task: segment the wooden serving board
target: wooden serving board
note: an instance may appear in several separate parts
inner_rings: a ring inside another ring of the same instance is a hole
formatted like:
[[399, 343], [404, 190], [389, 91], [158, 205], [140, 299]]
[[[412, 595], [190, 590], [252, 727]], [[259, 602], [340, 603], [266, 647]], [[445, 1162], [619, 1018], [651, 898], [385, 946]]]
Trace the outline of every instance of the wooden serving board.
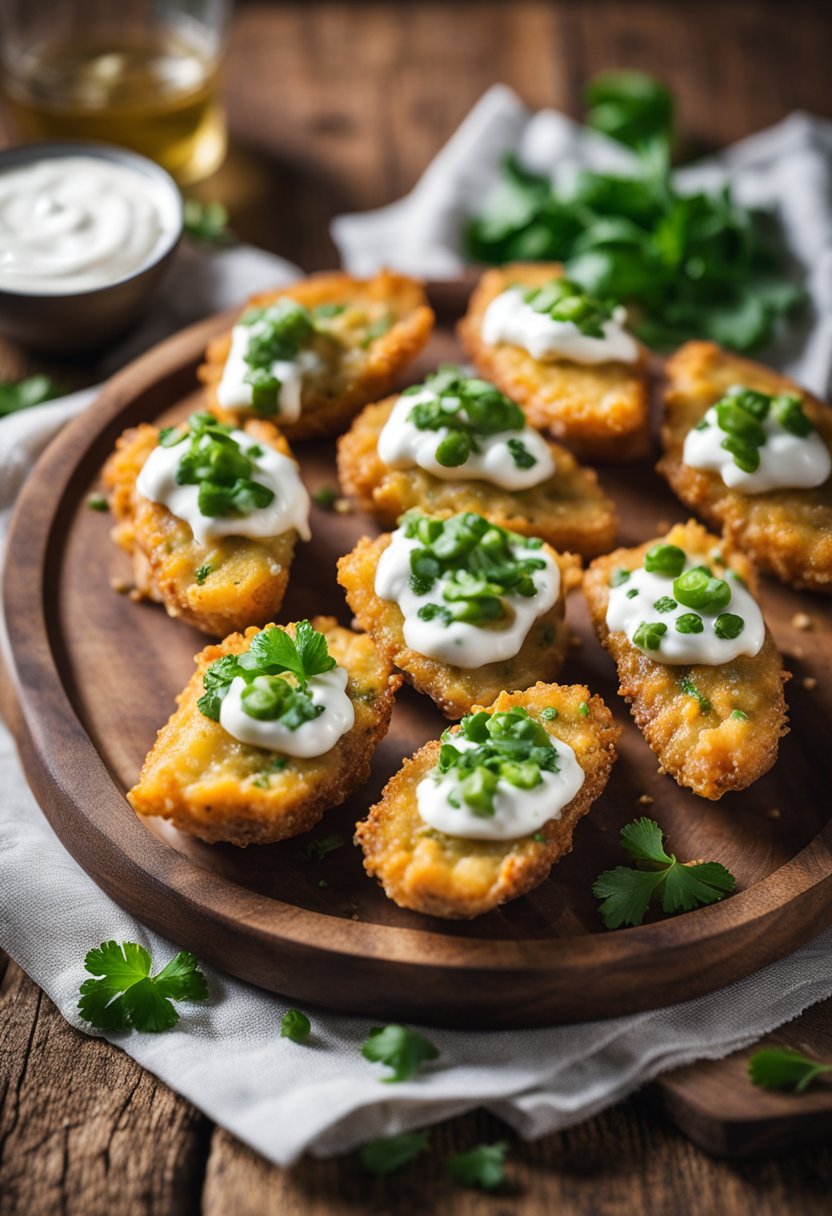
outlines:
[[[712, 804], [682, 790], [664, 775], [617, 695], [613, 663], [592, 637], [580, 595], [572, 595], [568, 612], [578, 639], [560, 679], [585, 681], [605, 699], [625, 728], [609, 788], [576, 831], [574, 851], [534, 893], [470, 923], [442, 922], [397, 909], [364, 873], [359, 852], [348, 845], [315, 862], [305, 854], [310, 840], [338, 831], [347, 837], [403, 758], [446, 725], [429, 701], [404, 688], [368, 785], [308, 836], [267, 847], [210, 846], [133, 815], [124, 797], [205, 640], [152, 605], [135, 603], [111, 589], [111, 579], [129, 579], [127, 560], [109, 541], [112, 519], [85, 506], [120, 431], [138, 421], [179, 418], [201, 404], [194, 373], [207, 341], [230, 324], [227, 314], [198, 324], [153, 350], [112, 380], [94, 407], [65, 429], [45, 454], [23, 493], [10, 535], [4, 594], [13, 652], [13, 680], [18, 706], [15, 727], [25, 767], [44, 811], [65, 845], [104, 890], [146, 923], [226, 971], [294, 999], [371, 1016], [477, 1028], [535, 1026], [602, 1018], [656, 1007], [706, 992], [757, 969], [805, 942], [832, 919], [832, 834], [826, 756], [832, 707], [832, 634], [827, 603], [766, 583], [762, 600], [771, 628], [796, 677], [789, 686], [792, 726], [774, 770], [750, 789]], [[720, 905], [614, 933], [603, 930], [590, 886], [599, 872], [622, 862], [619, 827], [645, 812], [658, 818], [680, 857], [719, 859], [737, 876], [738, 892]], [[335, 577], [335, 559], [375, 524], [357, 514], [341, 515], [314, 509], [312, 543], [299, 547], [282, 618], [288, 621], [322, 611], [350, 618]], [[623, 543], [640, 543], [685, 515], [647, 462], [602, 470], [602, 481], [621, 509]], [[332, 442], [300, 445], [297, 451], [309, 489], [335, 484]], [[449, 326], [440, 329], [410, 379], [459, 353]], [[442, 316], [459, 303], [459, 291], [446, 287], [433, 298]], [[796, 610], [809, 612], [814, 628], [804, 633], [791, 622]]]

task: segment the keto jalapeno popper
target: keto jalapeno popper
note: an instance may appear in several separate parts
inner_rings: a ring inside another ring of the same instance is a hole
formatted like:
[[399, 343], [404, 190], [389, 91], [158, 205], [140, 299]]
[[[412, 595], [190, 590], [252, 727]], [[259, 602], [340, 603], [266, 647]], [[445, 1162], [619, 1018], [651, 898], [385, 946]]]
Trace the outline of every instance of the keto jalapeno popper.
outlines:
[[287, 288], [253, 297], [230, 332], [211, 343], [199, 375], [206, 385], [210, 407], [231, 420], [252, 415], [273, 419], [291, 440], [339, 434], [361, 406], [388, 393], [406, 365], [423, 348], [431, 334], [434, 318], [418, 281], [384, 271], [367, 281], [339, 273], [314, 276]]
[[224, 841], [241, 846], [278, 841], [310, 829], [327, 810], [342, 803], [368, 778], [373, 751], [387, 732], [396, 689], [401, 681], [368, 638], [338, 626], [334, 618], [322, 617], [293, 624], [232, 634], [219, 645], [206, 647], [196, 658], [197, 670], [178, 699], [178, 706], [145, 760], [139, 781], [126, 797], [137, 814], [166, 817], [179, 829], [210, 842]]
[[626, 311], [613, 303], [592, 296], [564, 278], [560, 265], [516, 263], [486, 272], [472, 294], [467, 313], [459, 325], [459, 335], [478, 373], [521, 405], [530, 425], [550, 434], [582, 458], [621, 461], [643, 455], [648, 447], [647, 353], [625, 328]]
[[284, 596], [297, 537], [309, 540], [309, 498], [286, 440], [271, 423], [250, 419], [240, 430], [222, 424], [210, 413], [193, 414], [185, 424], [160, 430], [145, 423], [122, 434], [102, 474], [115, 518], [114, 540], [133, 556], [135, 596], [162, 602], [169, 614], [215, 636], [268, 621], [278, 612]]
[[664, 770], [701, 797], [716, 800], [728, 791], [746, 788], [775, 764], [780, 739], [787, 731], [783, 684], [788, 677], [756, 599], [756, 578], [751, 564], [740, 554], [727, 554], [720, 540], [694, 521], [674, 527], [665, 537], [631, 549], [620, 549], [593, 562], [584, 576], [584, 590], [598, 637], [617, 662], [621, 695], [630, 703], [633, 716]]
[[344, 492], [356, 498], [362, 509], [375, 516], [384, 526], [393, 527], [405, 512], [416, 507], [432, 514], [446, 516], [466, 511], [480, 513], [497, 525], [523, 535], [540, 537], [558, 550], [568, 550], [589, 558], [609, 550], [615, 540], [617, 521], [614, 506], [601, 491], [594, 471], [583, 469], [565, 448], [547, 441], [527, 424], [522, 410], [488, 381], [466, 375], [462, 368], [448, 364], [404, 392], [366, 407], [338, 443], [339, 478]]
[[468, 512], [442, 520], [411, 511], [396, 531], [373, 539], [363, 537], [352, 552], [339, 559], [338, 576], [358, 625], [372, 636], [380, 651], [405, 673], [416, 689], [429, 695], [448, 718], [461, 718], [475, 704], [490, 704], [501, 691], [526, 688], [540, 678], [552, 679], [563, 662], [567, 635], [564, 620], [565, 591], [576, 580], [579, 563], [572, 555], [559, 555], [538, 538], [524, 537], [497, 527], [482, 516]]
[[749, 555], [760, 568], [795, 587], [832, 594], [832, 410], [786, 378], [765, 367], [734, 355], [709, 342], [690, 342], [669, 359], [662, 438], [664, 454], [657, 467], [682, 501], [714, 526], [723, 529], [730, 542]]
[[557, 860], [571, 850], [574, 827], [604, 789], [615, 759], [615, 743], [620, 731], [603, 701], [583, 686], [559, 686], [540, 683], [522, 693], [501, 693], [492, 706], [474, 712], [419, 750], [387, 784], [380, 801], [357, 827], [356, 842], [363, 850], [365, 870], [380, 881], [388, 897], [400, 906], [443, 918], [473, 918], [530, 891], [544, 880]]

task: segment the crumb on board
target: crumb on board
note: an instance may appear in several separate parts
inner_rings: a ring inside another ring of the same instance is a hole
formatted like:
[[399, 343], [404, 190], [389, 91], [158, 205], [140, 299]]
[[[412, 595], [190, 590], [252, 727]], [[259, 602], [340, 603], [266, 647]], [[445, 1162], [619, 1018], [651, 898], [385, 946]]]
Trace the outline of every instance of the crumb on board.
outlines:
[[773, 807], [766, 811], [766, 816], [771, 819], [779, 819], [781, 816], [781, 812], [779, 808]]
[[638, 799], [639, 804], [645, 806], [653, 804], [654, 798], [647, 794], [641, 794]]
[[805, 690], [811, 691], [816, 689], [818, 683], [817, 678], [811, 676], [803, 677], [802, 686]]
[[581, 636], [574, 633], [570, 635], [569, 644], [572, 648], [577, 649], [583, 646], [583, 640]]
[[804, 631], [810, 630], [813, 626], [812, 618], [806, 612], [796, 612], [791, 619], [791, 623], [794, 628]]
[[110, 585], [113, 591], [121, 595], [127, 594], [133, 590], [132, 585], [127, 581], [122, 578], [116, 577], [112, 577], [110, 580]]
[[334, 505], [335, 512], [342, 515], [352, 513], [353, 507], [351, 499], [342, 497], [336, 499]]

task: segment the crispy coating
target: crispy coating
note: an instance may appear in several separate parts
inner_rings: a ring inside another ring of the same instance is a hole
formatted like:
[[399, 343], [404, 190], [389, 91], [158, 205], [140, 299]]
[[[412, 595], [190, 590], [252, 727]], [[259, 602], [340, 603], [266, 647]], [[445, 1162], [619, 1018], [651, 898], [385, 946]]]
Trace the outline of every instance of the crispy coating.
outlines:
[[459, 323], [458, 333], [479, 374], [495, 383], [501, 390], [522, 406], [530, 424], [562, 441], [581, 458], [620, 461], [632, 459], [644, 454], [649, 447], [647, 390], [646, 385], [647, 356], [645, 351], [636, 365], [614, 362], [592, 365], [567, 361], [539, 362], [521, 347], [504, 344], [489, 346], [481, 341], [481, 327], [485, 313], [492, 300], [514, 284], [531, 288], [563, 274], [563, 268], [557, 263], [517, 263], [486, 271], [473, 292], [466, 315]]
[[[551, 736], [571, 746], [586, 776], [583, 786], [557, 819], [549, 820], [538, 833], [513, 841], [479, 841], [452, 837], [429, 827], [418, 815], [416, 786], [436, 764], [441, 746], [439, 739], [425, 744], [387, 783], [380, 802], [371, 808], [368, 818], [357, 825], [355, 841], [363, 849], [365, 870], [379, 880], [389, 898], [402, 907], [449, 919], [473, 918], [530, 891], [547, 877], [553, 865], [571, 850], [574, 827], [604, 789], [616, 757], [615, 744], [620, 732], [603, 700], [581, 685], [563, 686], [538, 682], [533, 688], [513, 694], [501, 692], [489, 711], [504, 711], [521, 704], [534, 717], [549, 705], [559, 709], [556, 720], [540, 722]], [[586, 717], [579, 712], [582, 703], [590, 710]]]
[[[210, 842], [224, 841], [241, 846], [279, 841], [311, 829], [325, 811], [342, 803], [368, 778], [372, 753], [388, 730], [395, 694], [402, 680], [376, 650], [370, 638], [340, 627], [333, 617], [319, 617], [311, 624], [326, 635], [330, 653], [348, 672], [347, 692], [355, 709], [355, 725], [323, 756], [308, 758], [285, 757], [285, 767], [274, 772], [275, 753], [237, 741], [197, 709], [206, 667], [221, 656], [246, 652], [257, 629], [233, 634], [217, 645], [210, 645], [194, 658], [198, 668], [177, 700], [178, 707], [160, 733], [143, 766], [139, 781], [126, 797], [137, 814], [163, 817], [171, 821], [175, 827]], [[293, 636], [296, 625], [280, 626]]]
[[[342, 313], [324, 320], [311, 348], [319, 355], [322, 363], [321, 371], [304, 376], [300, 417], [294, 422], [278, 418], [281, 428], [291, 440], [333, 435], [343, 431], [359, 408], [389, 392], [401, 371], [425, 346], [433, 330], [434, 317], [419, 281], [384, 270], [370, 280], [359, 280], [340, 272], [316, 275], [285, 288], [251, 297], [243, 311], [267, 305], [283, 297], [291, 298], [310, 309], [327, 304], [347, 304]], [[207, 349], [206, 360], [197, 373], [206, 386], [209, 407], [226, 421], [235, 421], [239, 412], [224, 410], [217, 401], [216, 392], [230, 348], [231, 332], [214, 340]], [[374, 340], [368, 340], [368, 326], [383, 325], [387, 318], [393, 323]]]
[[557, 550], [568, 550], [590, 558], [609, 550], [615, 541], [618, 523], [614, 505], [600, 489], [595, 472], [581, 467], [570, 453], [557, 444], [549, 445], [556, 469], [551, 479], [525, 490], [510, 491], [483, 480], [443, 480], [417, 467], [401, 470], [390, 469], [378, 456], [378, 438], [399, 397], [393, 395], [376, 404], [368, 405], [338, 442], [338, 471], [343, 492], [356, 498], [362, 509], [376, 517], [384, 526], [393, 527], [402, 514], [413, 507], [443, 517], [466, 511], [479, 513], [500, 526], [527, 536], [539, 536]]
[[803, 396], [804, 408], [826, 445], [832, 448], [832, 409], [775, 371], [734, 355], [709, 342], [691, 342], [681, 347], [667, 363], [667, 386], [662, 434], [664, 454], [657, 467], [681, 500], [714, 527], [722, 528], [732, 543], [749, 555], [760, 568], [795, 587], [832, 594], [832, 476], [818, 488], [777, 490], [746, 496], [727, 487], [717, 471], [692, 469], [681, 462], [685, 436], [730, 386], [740, 383], [768, 393], [795, 392]]
[[561, 573], [561, 593], [552, 608], [534, 621], [519, 651], [513, 658], [472, 669], [463, 669], [422, 655], [407, 646], [403, 634], [404, 617], [398, 604], [381, 598], [375, 591], [375, 577], [379, 558], [391, 541], [390, 533], [374, 538], [362, 537], [352, 552], [341, 557], [338, 563], [338, 577], [358, 626], [370, 634], [380, 651], [402, 671], [417, 690], [428, 695], [448, 718], [457, 719], [470, 712], [474, 704], [490, 704], [502, 691], [527, 688], [540, 677], [551, 681], [562, 665], [566, 649], [568, 632], [564, 620], [565, 593], [579, 578], [580, 562], [570, 554], [560, 555], [549, 549], [550, 554], [558, 561]]
[[[190, 526], [163, 506], [138, 495], [135, 486], [142, 467], [159, 440], [157, 428], [145, 423], [122, 434], [102, 473], [117, 523], [112, 533], [113, 540], [133, 556], [136, 598], [147, 598], [163, 603], [169, 615], [183, 620], [209, 635], [218, 636], [267, 622], [278, 613], [285, 593], [297, 538], [294, 528], [272, 538], [225, 537], [203, 546], [194, 539]], [[285, 455], [293, 456], [284, 438], [271, 423], [252, 419], [243, 426], [247, 433]], [[196, 571], [210, 565], [210, 571], [201, 584], [196, 581]]]
[[[728, 791], [746, 788], [771, 768], [777, 757], [779, 739], [788, 732], [783, 685], [788, 678], [769, 630], [760, 653], [752, 657], [742, 656], [721, 665], [666, 665], [652, 659], [630, 643], [623, 631], [609, 632], [605, 621], [611, 572], [617, 569], [638, 569], [647, 549], [660, 540], [677, 545], [721, 574], [726, 565], [713, 556], [716, 550], [726, 555], [729, 564], [756, 594], [754, 569], [741, 554], [725, 553], [725, 545], [694, 521], [674, 526], [667, 535], [632, 549], [620, 549], [593, 562], [584, 577], [584, 589], [597, 636], [617, 661], [621, 695], [630, 703], [631, 713], [665, 772], [700, 796], [715, 801]], [[689, 679], [710, 708], [682, 690], [680, 680]], [[748, 715], [746, 720], [734, 720], [730, 715], [736, 708]]]

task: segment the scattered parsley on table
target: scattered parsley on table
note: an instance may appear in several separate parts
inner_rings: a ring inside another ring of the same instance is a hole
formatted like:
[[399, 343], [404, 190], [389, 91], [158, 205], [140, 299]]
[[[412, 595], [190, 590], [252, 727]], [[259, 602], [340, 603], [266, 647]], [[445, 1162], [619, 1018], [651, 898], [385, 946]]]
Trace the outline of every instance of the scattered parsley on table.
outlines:
[[381, 1028], [373, 1028], [361, 1048], [363, 1057], [370, 1062], [385, 1064], [392, 1072], [382, 1079], [389, 1084], [408, 1080], [427, 1062], [437, 1059], [440, 1053], [432, 1042], [417, 1032], [397, 1024], [391, 1024]]
[[824, 1074], [832, 1074], [832, 1063], [821, 1062], [788, 1048], [761, 1048], [749, 1058], [748, 1072], [752, 1083], [763, 1088], [778, 1090], [791, 1090], [797, 1094], [801, 1094], [819, 1077]]
[[509, 1145], [505, 1142], [498, 1142], [488, 1145], [479, 1145], [466, 1152], [456, 1154], [447, 1159], [448, 1170], [455, 1182], [466, 1187], [478, 1187], [484, 1190], [491, 1191], [498, 1189], [505, 1181], [504, 1164]]
[[361, 1147], [358, 1154], [360, 1163], [366, 1171], [377, 1176], [387, 1176], [401, 1169], [411, 1161], [429, 1149], [428, 1133], [420, 1130], [377, 1139], [368, 1142]]
[[93, 978], [84, 981], [80, 988], [78, 1008], [83, 1019], [101, 1030], [122, 1031], [132, 1028], [140, 1031], [159, 1032], [170, 1028], [178, 1022], [180, 1016], [172, 1001], [204, 1001], [209, 995], [207, 983], [195, 957], [187, 951], [180, 951], [156, 976], [150, 976], [151, 956], [144, 947], [136, 943], [107, 941], [87, 953], [84, 965]]

